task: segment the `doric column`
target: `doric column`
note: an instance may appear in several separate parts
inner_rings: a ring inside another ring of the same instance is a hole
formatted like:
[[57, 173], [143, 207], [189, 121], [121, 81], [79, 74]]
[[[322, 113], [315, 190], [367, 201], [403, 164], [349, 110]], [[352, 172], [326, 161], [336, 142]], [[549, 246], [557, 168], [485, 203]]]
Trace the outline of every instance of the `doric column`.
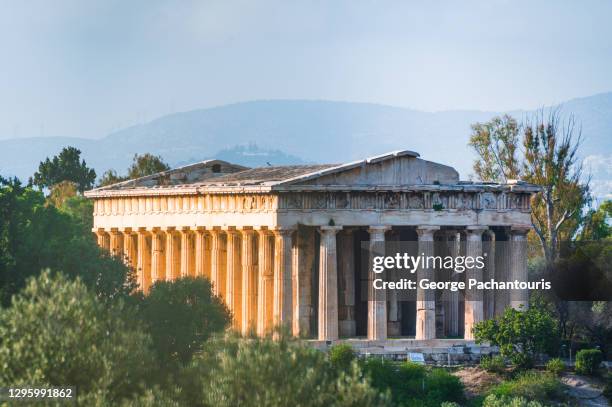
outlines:
[[116, 228], [111, 228], [109, 244], [110, 244], [110, 252], [112, 256], [123, 257], [123, 234]]
[[297, 229], [293, 243], [293, 298], [293, 336], [310, 336], [311, 332], [311, 321], [313, 305], [312, 302], [312, 283], [315, 254], [315, 234], [314, 228], [302, 226]]
[[[398, 290], [390, 290], [387, 294], [387, 336], [399, 336], [401, 333], [401, 325], [399, 315]], [[399, 240], [399, 234], [392, 231], [387, 235], [387, 241], [386, 246], [390, 249], [392, 254], [393, 254]], [[386, 269], [386, 281], [397, 281], [397, 271], [394, 269]], [[393, 244], [393, 248], [391, 248], [390, 244]]]
[[[473, 329], [474, 325], [480, 322], [484, 319], [483, 300], [482, 290], [472, 289], [468, 289], [469, 280], [474, 279], [481, 282], [483, 278], [483, 269], [475, 266], [466, 268], [466, 279], [464, 325], [464, 339], [469, 340], [474, 340]], [[474, 258], [483, 256], [482, 243], [482, 234], [488, 228], [483, 226], [467, 226], [466, 256]]]
[[105, 232], [104, 228], [100, 228], [96, 230], [95, 231], [97, 238], [97, 242], [100, 247], [105, 250], [108, 251], [110, 250], [110, 238], [109, 234]]
[[[530, 229], [528, 226], [512, 226], [510, 234], [511, 238], [510, 249], [511, 253], [510, 262], [511, 281], [528, 282], [527, 257], [527, 234]], [[529, 294], [528, 290], [512, 290], [510, 297], [510, 304], [514, 309], [524, 310], [529, 306]]]
[[137, 278], [140, 289], [145, 293], [148, 292], [151, 282], [151, 247], [149, 233], [143, 228], [139, 228], [138, 235], [138, 243]]
[[[446, 312], [447, 330], [447, 335], [455, 337], [459, 336], [459, 298], [460, 294], [459, 291], [453, 291], [447, 290]], [[449, 231], [447, 237], [448, 250], [449, 254], [453, 259], [457, 258], [460, 254], [461, 238], [461, 234], [455, 230], [456, 231]], [[463, 274], [451, 269], [451, 275], [450, 277], [451, 281], [456, 282], [460, 281]]]
[[192, 233], [189, 227], [183, 227], [180, 232], [181, 240], [180, 270], [181, 277], [194, 276], [195, 272], [193, 258], [194, 252], [193, 254]]
[[204, 227], [197, 227], [195, 234], [195, 275], [199, 277], [205, 277], [210, 278], [210, 275], [206, 274], [210, 271], [209, 270], [206, 263], [210, 261], [209, 256], [206, 255], [206, 233]]
[[321, 226], [320, 231], [321, 237], [320, 241], [319, 272], [319, 296], [318, 309], [319, 313], [318, 324], [318, 340], [338, 340], [338, 296], [336, 234], [343, 228], [340, 226]]
[[[435, 304], [435, 290], [425, 290], [417, 286], [417, 295], [416, 308], [417, 312], [416, 321], [416, 334], [415, 339], [434, 339], [436, 335]], [[435, 280], [435, 273], [432, 264], [426, 264], [425, 259], [429, 256], [434, 256], [434, 232], [440, 229], [436, 226], [419, 226], [416, 230], [418, 237], [418, 254], [424, 256], [423, 261], [417, 271], [417, 284], [424, 279]]]
[[211, 282], [213, 286], [213, 293], [218, 296], [225, 298], [226, 296], [225, 290], [226, 288], [226, 241], [222, 232], [218, 229], [213, 229], [211, 232]]
[[258, 278], [257, 261], [256, 232], [251, 229], [242, 229], [242, 254], [241, 252], [242, 265], [242, 334], [246, 335], [256, 330], [257, 322], [257, 292]]
[[135, 236], [132, 231], [130, 227], [122, 229], [123, 237], [123, 251], [124, 261], [127, 266], [135, 269], [137, 264], [137, 243], [135, 240]]
[[387, 315], [386, 294], [385, 290], [378, 290], [374, 289], [373, 284], [374, 279], [379, 278], [385, 279], [385, 272], [376, 275], [373, 271], [373, 260], [375, 256], [384, 255], [385, 236], [385, 232], [391, 228], [388, 226], [369, 226], [370, 237], [369, 258], [368, 313], [368, 339], [373, 340], [383, 340], [387, 338]]
[[268, 230], [259, 230], [258, 280], [258, 294], [257, 317], [257, 334], [262, 337], [270, 333], [273, 326], [273, 304], [274, 282], [274, 243], [272, 235]]
[[242, 327], [242, 283], [241, 244], [240, 233], [233, 229], [226, 230], [227, 242], [226, 291], [226, 302], [233, 315], [233, 328], [240, 331]]
[[292, 236], [294, 229], [290, 228], [280, 228], [274, 230], [275, 238], [274, 288], [274, 327], [284, 326], [291, 328], [292, 326], [293, 301], [292, 290]]
[[[495, 252], [496, 240], [495, 233], [491, 230], [487, 230], [484, 235], [489, 239], [483, 241], [483, 255], [485, 255], [485, 271], [484, 280], [488, 281], [492, 279], [496, 279], [495, 271]], [[495, 317], [495, 298], [497, 294], [497, 290], [488, 290], [483, 293], [483, 319], [489, 319]]]
[[353, 229], [345, 229], [338, 234], [339, 242], [338, 258], [339, 276], [338, 282], [339, 286], [339, 309], [338, 313], [339, 325], [339, 337], [354, 337], [356, 333], [355, 306], [356, 287], [355, 280], [354, 247], [354, 233]]
[[174, 227], [168, 227], [165, 231], [166, 235], [165, 239], [166, 241], [165, 262], [166, 260], [165, 274], [166, 280], [171, 281], [180, 277], [180, 252], [179, 248], [180, 244], [180, 235], [176, 232]]
[[152, 283], [166, 280], [166, 270], [165, 247], [165, 233], [160, 230], [161, 229], [156, 227], [151, 229], [151, 242], [152, 250], [151, 269]]

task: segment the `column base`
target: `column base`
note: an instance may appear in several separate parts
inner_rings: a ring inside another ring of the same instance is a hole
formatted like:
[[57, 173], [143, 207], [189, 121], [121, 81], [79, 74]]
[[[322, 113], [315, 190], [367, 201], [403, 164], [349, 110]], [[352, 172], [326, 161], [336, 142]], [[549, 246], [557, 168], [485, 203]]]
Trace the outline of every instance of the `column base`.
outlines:
[[352, 320], [343, 320], [339, 321], [339, 333], [340, 337], [352, 337], [356, 336], [356, 321]]
[[387, 334], [392, 337], [401, 336], [401, 323], [398, 321], [388, 321], [387, 324]]

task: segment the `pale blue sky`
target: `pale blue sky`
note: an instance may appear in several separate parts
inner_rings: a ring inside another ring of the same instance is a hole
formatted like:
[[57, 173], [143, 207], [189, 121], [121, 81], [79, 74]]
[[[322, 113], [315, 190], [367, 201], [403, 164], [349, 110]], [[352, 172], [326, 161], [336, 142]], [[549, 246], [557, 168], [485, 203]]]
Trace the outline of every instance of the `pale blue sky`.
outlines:
[[159, 0], [133, 1], [40, 1], [0, 1], [0, 138], [35, 136], [65, 136], [100, 137], [113, 130], [170, 113], [248, 100], [281, 98], [322, 99], [373, 102], [427, 110], [465, 109], [498, 110], [539, 107], [573, 98], [612, 90], [612, 2], [608, 1], [372, 1], [163, 1]]

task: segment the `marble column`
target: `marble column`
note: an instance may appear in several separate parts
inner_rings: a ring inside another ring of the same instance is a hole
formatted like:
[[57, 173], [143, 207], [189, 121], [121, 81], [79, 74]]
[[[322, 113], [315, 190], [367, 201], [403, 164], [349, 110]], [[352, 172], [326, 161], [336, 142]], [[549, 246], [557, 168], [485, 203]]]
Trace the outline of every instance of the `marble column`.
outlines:
[[274, 327], [292, 327], [293, 300], [292, 289], [292, 235], [295, 229], [289, 228], [279, 228], [274, 230], [275, 236], [275, 253], [274, 276]]
[[[392, 337], [396, 337], [401, 335], [401, 325], [399, 312], [398, 291], [396, 290], [390, 290], [387, 294], [387, 302], [388, 306], [387, 311], [387, 336]], [[398, 246], [399, 237], [399, 233], [392, 231], [387, 235], [387, 245], [393, 254]], [[398, 273], [395, 268], [386, 270], [386, 281], [397, 281], [397, 277]]]
[[166, 242], [165, 259], [166, 262], [165, 273], [166, 280], [171, 281], [180, 277], [180, 235], [176, 232], [174, 227], [169, 227], [165, 229], [166, 236], [165, 237]]
[[226, 230], [227, 242], [226, 285], [226, 302], [233, 315], [233, 328], [240, 331], [242, 327], [242, 275], [241, 246], [241, 241], [239, 232], [233, 229]]
[[272, 234], [267, 230], [258, 230], [259, 235], [258, 260], [258, 291], [257, 320], [257, 334], [261, 337], [270, 334], [273, 327], [273, 310], [274, 278], [274, 243]]
[[[511, 255], [510, 262], [511, 281], [528, 282], [527, 255], [527, 234], [530, 228], [526, 226], [512, 226], [510, 233], [511, 238], [510, 249]], [[520, 310], [524, 310], [528, 308], [529, 304], [529, 290], [512, 290], [510, 297], [510, 307]]]
[[224, 234], [218, 229], [213, 229], [211, 232], [211, 282], [213, 286], [213, 293], [226, 299], [226, 280], [226, 241]]
[[137, 264], [136, 265], [137, 257], [137, 244], [135, 236], [131, 228], [122, 228], [123, 238], [123, 251], [124, 261], [127, 266], [135, 269]]
[[355, 271], [354, 244], [354, 229], [345, 229], [338, 235], [339, 245], [338, 256], [339, 278], [338, 282], [339, 286], [339, 309], [338, 313], [339, 323], [339, 337], [352, 337], [356, 336], [355, 303], [356, 292]]
[[315, 254], [314, 239], [315, 241], [314, 228], [302, 226], [297, 229], [293, 243], [293, 275], [292, 279], [293, 283], [293, 336], [304, 336], [309, 337], [311, 334], [311, 320], [313, 311], [312, 296], [312, 283]]
[[387, 315], [386, 290], [376, 290], [373, 286], [373, 281], [377, 278], [386, 279], [385, 272], [378, 274], [373, 272], [373, 260], [375, 256], [384, 256], [385, 232], [391, 228], [388, 226], [370, 226], [368, 230], [370, 235], [369, 265], [368, 306], [368, 327], [367, 331], [369, 340], [383, 340], [387, 338]]
[[[424, 290], [417, 286], [416, 317], [416, 332], [415, 339], [420, 340], [434, 339], [436, 336], [435, 290]], [[440, 229], [435, 226], [419, 226], [416, 230], [418, 237], [418, 254], [425, 258], [429, 256], [434, 256], [434, 232]], [[435, 282], [435, 272], [432, 264], [428, 264], [423, 260], [420, 266], [417, 270], [417, 284], [424, 279], [428, 279]]]
[[320, 241], [319, 272], [319, 296], [318, 309], [319, 313], [318, 322], [318, 340], [338, 340], [338, 296], [336, 234], [343, 228], [340, 226], [321, 226], [320, 231], [321, 237]]
[[243, 335], [247, 335], [252, 332], [255, 332], [257, 324], [257, 288], [258, 283], [257, 268], [257, 251], [256, 240], [257, 236], [255, 231], [251, 229], [242, 229], [242, 248], [241, 252], [242, 268], [242, 323], [241, 330]]
[[123, 234], [116, 228], [112, 228], [110, 232], [110, 237], [109, 242], [111, 255], [119, 258], [123, 257]]
[[[494, 231], [489, 230], [484, 233], [488, 240], [483, 240], [483, 255], [485, 255], [485, 272], [483, 277], [486, 282], [492, 279], [496, 279], [495, 270], [495, 248], [496, 244]], [[497, 290], [488, 290], [483, 293], [483, 319], [489, 319], [495, 317], [495, 297], [497, 294]]]
[[192, 239], [192, 233], [189, 227], [183, 227], [180, 232], [181, 240], [180, 270], [181, 277], [186, 277], [195, 275], [194, 263], [193, 258], [194, 257]]
[[165, 247], [165, 233], [156, 227], [151, 229], [151, 242], [152, 250], [151, 269], [152, 283], [166, 280], [166, 270]]
[[[482, 290], [472, 289], [468, 289], [468, 284], [470, 279], [474, 279], [478, 281], [483, 281], [483, 269], [475, 266], [466, 268], [466, 279], [464, 325], [464, 339], [469, 340], [474, 340], [473, 329], [474, 325], [484, 320], [483, 295]], [[466, 256], [474, 258], [483, 256], [482, 235], [487, 228], [483, 226], [468, 226], [466, 229], [467, 234], [466, 245]]]
[[205, 277], [210, 278], [210, 275], [207, 274], [208, 269], [207, 267], [207, 263], [210, 259], [206, 254], [206, 230], [202, 227], [197, 227], [195, 231], [195, 275], [198, 277]]
[[96, 231], [97, 241], [98, 245], [103, 249], [107, 251], [110, 251], [110, 238], [109, 234], [102, 229], [101, 228]]
[[[496, 279], [499, 281], [511, 281], [511, 273], [510, 269], [511, 265], [511, 252], [510, 248], [511, 242], [511, 238], [509, 232], [509, 228], [504, 228], [503, 233], [501, 231], [496, 239], [495, 254], [495, 261]], [[495, 316], [499, 316], [503, 314], [505, 310], [510, 304], [510, 292], [506, 290], [497, 290], [495, 293]]]
[[[459, 303], [460, 291], [449, 291], [447, 293], [446, 309], [447, 333], [448, 336], [457, 337], [459, 336]], [[448, 251], [450, 256], [455, 259], [460, 255], [461, 235], [458, 231], [449, 231], [447, 236], [448, 240]], [[461, 281], [463, 274], [451, 269], [451, 273], [450, 277], [451, 281], [456, 282]]]
[[137, 275], [138, 284], [140, 288], [144, 293], [148, 293], [151, 282], [151, 242], [149, 234], [144, 228], [139, 228], [138, 235]]

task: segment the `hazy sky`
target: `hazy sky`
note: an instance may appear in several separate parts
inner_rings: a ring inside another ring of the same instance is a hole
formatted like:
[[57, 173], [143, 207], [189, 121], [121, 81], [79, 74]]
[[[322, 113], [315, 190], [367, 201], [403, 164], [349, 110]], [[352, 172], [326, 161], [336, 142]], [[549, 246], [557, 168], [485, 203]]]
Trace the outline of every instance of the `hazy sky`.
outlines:
[[423, 110], [469, 109], [496, 110], [539, 107], [573, 98], [612, 90], [612, 1], [606, 1], [382, 1], [193, 1], [120, 1], [0, 0], [0, 137], [59, 136], [100, 137], [113, 130], [149, 120], [168, 113], [255, 99], [292, 98], [362, 101], [402, 106]]

